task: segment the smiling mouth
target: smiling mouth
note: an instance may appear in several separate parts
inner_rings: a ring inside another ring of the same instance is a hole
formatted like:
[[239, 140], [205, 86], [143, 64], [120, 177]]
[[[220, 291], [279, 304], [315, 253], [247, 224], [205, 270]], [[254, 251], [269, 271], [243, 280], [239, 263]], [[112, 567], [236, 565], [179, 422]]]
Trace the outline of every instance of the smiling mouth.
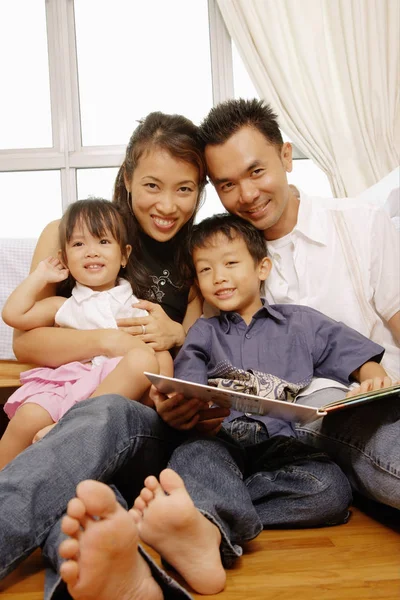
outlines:
[[167, 219], [159, 217], [152, 215], [152, 218], [155, 224], [160, 228], [165, 229], [169, 229], [173, 227], [176, 221], [175, 219]]
[[217, 298], [223, 299], [227, 297], [231, 297], [235, 290], [235, 288], [227, 288], [225, 289], [220, 290], [214, 293]]
[[244, 213], [251, 216], [255, 216], [263, 213], [268, 205], [270, 201], [271, 200], [267, 200], [267, 201], [252, 208], [245, 210], [247, 211], [241, 211]]
[[98, 270], [104, 267], [104, 265], [103, 264], [93, 263], [94, 264], [89, 264], [84, 266], [85, 269], [90, 270]]

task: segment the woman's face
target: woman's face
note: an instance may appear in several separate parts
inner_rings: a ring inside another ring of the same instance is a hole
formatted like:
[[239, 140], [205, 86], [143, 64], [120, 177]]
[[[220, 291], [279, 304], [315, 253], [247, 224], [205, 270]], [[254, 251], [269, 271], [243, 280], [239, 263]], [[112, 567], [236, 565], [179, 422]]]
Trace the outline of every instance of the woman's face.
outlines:
[[135, 169], [130, 183], [126, 181], [127, 189], [131, 192], [132, 204], [132, 209], [143, 231], [157, 241], [164, 242], [172, 239], [191, 217], [195, 211], [199, 194], [199, 175], [197, 167], [187, 162], [174, 158], [165, 150], [154, 148], [141, 156]]

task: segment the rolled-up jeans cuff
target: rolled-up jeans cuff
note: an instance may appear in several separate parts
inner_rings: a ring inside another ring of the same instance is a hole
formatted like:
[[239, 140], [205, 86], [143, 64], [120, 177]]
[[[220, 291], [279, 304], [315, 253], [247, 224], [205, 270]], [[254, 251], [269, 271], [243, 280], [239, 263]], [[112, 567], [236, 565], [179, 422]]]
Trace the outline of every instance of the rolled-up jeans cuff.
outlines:
[[[138, 550], [148, 564], [154, 579], [161, 589], [165, 600], [193, 600], [193, 597], [180, 585], [156, 564], [143, 548], [139, 545]], [[58, 574], [52, 568], [46, 568], [45, 583], [44, 600], [70, 600], [71, 598], [68, 592], [66, 585]]]
[[[221, 560], [224, 568], [230, 568], [237, 559], [242, 556], [243, 550], [240, 545], [234, 544], [230, 541], [229, 537], [222, 524], [213, 515], [206, 511], [201, 509], [197, 509], [220, 530], [221, 536], [221, 543], [220, 548]], [[249, 539], [253, 539], [260, 532], [258, 532], [253, 536]], [[262, 530], [262, 526], [260, 530]]]

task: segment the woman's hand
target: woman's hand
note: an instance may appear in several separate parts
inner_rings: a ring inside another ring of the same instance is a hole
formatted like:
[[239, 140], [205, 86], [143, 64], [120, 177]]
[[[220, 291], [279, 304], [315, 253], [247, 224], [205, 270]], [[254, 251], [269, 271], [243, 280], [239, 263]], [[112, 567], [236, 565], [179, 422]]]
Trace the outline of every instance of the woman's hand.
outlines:
[[144, 342], [152, 347], [156, 351], [168, 350], [173, 347], [182, 345], [185, 338], [185, 332], [183, 326], [170, 318], [159, 304], [141, 300], [133, 307], [148, 310], [148, 316], [117, 320], [118, 327], [122, 331], [128, 333], [133, 336], [137, 336]]
[[346, 394], [346, 398], [352, 397], [367, 392], [379, 390], [385, 388], [390, 387], [394, 384], [391, 379], [387, 376], [380, 376], [372, 378], [366, 379], [357, 387], [351, 390]]
[[[110, 358], [124, 356], [131, 350], [138, 348], [146, 348], [142, 339], [130, 335], [124, 331], [117, 329], [106, 329], [104, 330], [96, 330], [99, 338], [99, 344], [102, 350], [98, 353]], [[148, 348], [148, 351], [153, 351]]]

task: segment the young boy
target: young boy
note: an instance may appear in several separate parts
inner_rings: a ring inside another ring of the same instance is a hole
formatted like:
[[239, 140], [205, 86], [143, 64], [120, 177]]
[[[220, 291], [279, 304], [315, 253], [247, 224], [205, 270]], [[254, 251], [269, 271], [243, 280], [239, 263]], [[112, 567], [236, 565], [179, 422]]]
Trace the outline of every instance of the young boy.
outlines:
[[[211, 380], [228, 379], [252, 392], [287, 399], [308, 383], [313, 376], [329, 377], [345, 384], [379, 378], [381, 386], [392, 384], [379, 362], [384, 352], [383, 348], [352, 329], [308, 307], [292, 305], [269, 305], [260, 298], [260, 285], [268, 276], [272, 262], [266, 255], [264, 235], [251, 224], [233, 215], [223, 214], [206, 219], [194, 228], [191, 240], [191, 251], [198, 284], [205, 300], [220, 311], [220, 315], [209, 319], [201, 318], [190, 328], [184, 344], [175, 360], [175, 377], [205, 384]], [[297, 439], [293, 423], [279, 419], [233, 412], [210, 429], [220, 430], [216, 436], [193, 434], [173, 452], [168, 466], [180, 475], [195, 506], [220, 533], [211, 539], [221, 540], [220, 547], [223, 565], [227, 566], [242, 553], [241, 545], [267, 527], [314, 527], [346, 523], [351, 496], [349, 483], [339, 467], [320, 451], [304, 444]], [[188, 410], [186, 422], [182, 415], [189, 401], [178, 395], [171, 399], [156, 393], [154, 399], [161, 414], [161, 403], [175, 402], [176, 419], [170, 417], [169, 424], [187, 430], [193, 421], [193, 414]], [[134, 504], [144, 515], [147, 496]]]

